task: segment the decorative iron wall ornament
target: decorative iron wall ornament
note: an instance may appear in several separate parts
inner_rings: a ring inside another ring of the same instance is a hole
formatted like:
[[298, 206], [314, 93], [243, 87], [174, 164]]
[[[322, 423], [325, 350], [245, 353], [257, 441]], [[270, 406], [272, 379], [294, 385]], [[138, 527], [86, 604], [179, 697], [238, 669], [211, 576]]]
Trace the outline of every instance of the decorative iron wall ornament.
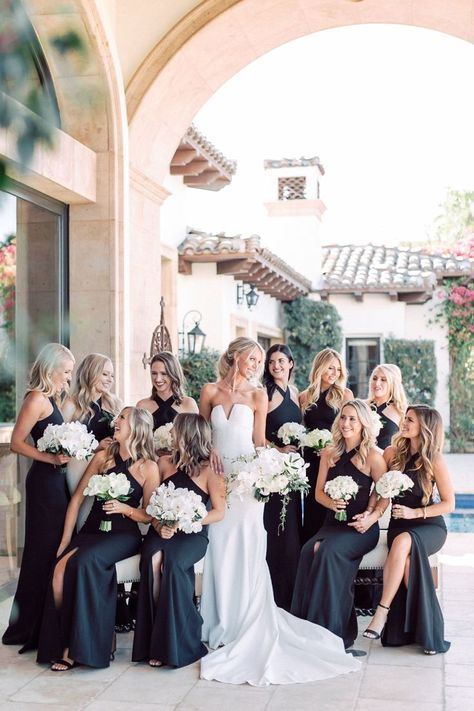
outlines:
[[142, 361], [145, 370], [147, 366], [148, 366], [155, 355], [163, 351], [167, 351], [172, 352], [172, 346], [170, 334], [164, 322], [164, 308], [165, 304], [163, 295], [160, 300], [160, 322], [153, 332], [150, 347], [150, 355], [147, 357], [145, 352], [143, 356]]

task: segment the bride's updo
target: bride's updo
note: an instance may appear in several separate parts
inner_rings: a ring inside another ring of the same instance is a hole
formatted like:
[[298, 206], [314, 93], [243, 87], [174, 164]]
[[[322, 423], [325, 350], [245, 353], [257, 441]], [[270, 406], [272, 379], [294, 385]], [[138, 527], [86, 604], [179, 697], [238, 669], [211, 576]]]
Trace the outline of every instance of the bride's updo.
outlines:
[[217, 366], [219, 378], [223, 380], [232, 368], [234, 364], [236, 356], [243, 355], [249, 355], [250, 352], [256, 348], [262, 353], [262, 360], [265, 356], [264, 350], [260, 344], [252, 339], [244, 336], [241, 336], [231, 341], [225, 352], [220, 356]]

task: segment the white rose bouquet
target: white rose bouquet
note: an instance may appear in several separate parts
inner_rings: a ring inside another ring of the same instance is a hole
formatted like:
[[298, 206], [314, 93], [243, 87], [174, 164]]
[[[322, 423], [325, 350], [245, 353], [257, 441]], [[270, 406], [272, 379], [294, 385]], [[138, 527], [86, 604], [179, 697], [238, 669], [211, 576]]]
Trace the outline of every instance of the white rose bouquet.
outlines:
[[284, 424], [278, 429], [277, 433], [277, 437], [282, 441], [284, 445], [291, 445], [300, 446], [300, 442], [302, 438], [306, 432], [306, 428], [302, 425], [295, 422], [289, 422]]
[[172, 447], [172, 437], [171, 432], [173, 425], [172, 421], [157, 428], [154, 432], [153, 437], [154, 444], [157, 450], [167, 450], [171, 451]]
[[377, 438], [383, 426], [383, 422], [381, 417], [376, 411], [371, 409], [370, 413], [372, 426], [375, 438]]
[[39, 451], [55, 454], [62, 454], [80, 460], [85, 460], [91, 457], [94, 451], [99, 445], [93, 434], [88, 431], [86, 425], [76, 421], [67, 423], [57, 424], [49, 424], [46, 428], [43, 435], [37, 442], [37, 447]]
[[388, 498], [392, 499], [396, 497], [402, 497], [405, 492], [413, 487], [414, 483], [410, 477], [398, 470], [392, 470], [383, 474], [376, 483], [375, 488], [378, 495], [383, 498]]
[[317, 451], [321, 450], [331, 443], [332, 443], [332, 436], [330, 431], [326, 429], [314, 429], [306, 432], [302, 438], [300, 442], [301, 446], [313, 449]]
[[236, 471], [227, 477], [227, 491], [241, 497], [245, 494], [253, 495], [260, 502], [265, 503], [269, 501], [271, 494], [278, 494], [282, 499], [282, 506], [280, 514], [280, 526], [284, 529], [290, 492], [297, 491], [305, 493], [310, 489], [305, 471], [308, 465], [298, 453], [284, 453], [272, 447], [257, 448], [255, 455], [248, 457], [242, 457], [235, 461]]
[[199, 495], [185, 488], [176, 488], [172, 481], [162, 484], [155, 490], [151, 496], [146, 512], [161, 523], [169, 527], [175, 527], [185, 533], [199, 533], [202, 529], [202, 521], [207, 514], [207, 509]]
[[[124, 473], [118, 473], [112, 472], [108, 474], [99, 474], [91, 476], [88, 483], [83, 493], [86, 496], [94, 496], [101, 501], [117, 500], [123, 502], [127, 501], [132, 493], [132, 488], [129, 481]], [[105, 532], [110, 532], [112, 528], [112, 520], [101, 520], [99, 530]]]
[[[324, 487], [324, 491], [331, 499], [335, 500], [342, 499], [347, 502], [351, 498], [355, 498], [358, 491], [359, 487], [353, 478], [349, 476], [338, 476], [333, 479], [327, 481]], [[336, 520], [344, 522], [347, 521], [347, 514], [345, 510], [340, 511], [336, 511], [335, 516]]]

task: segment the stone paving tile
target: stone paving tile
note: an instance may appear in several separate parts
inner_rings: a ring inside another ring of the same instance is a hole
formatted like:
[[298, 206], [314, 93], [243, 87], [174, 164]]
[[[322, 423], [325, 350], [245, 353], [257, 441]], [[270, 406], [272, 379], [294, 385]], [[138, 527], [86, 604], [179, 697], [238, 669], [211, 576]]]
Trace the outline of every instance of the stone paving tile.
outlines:
[[73, 673], [57, 674], [44, 672], [24, 686], [17, 692], [10, 697], [10, 701], [27, 702], [34, 702], [51, 705], [63, 703], [66, 699], [71, 708], [78, 708], [93, 699], [106, 688], [107, 684], [88, 680], [87, 683], [74, 677]]
[[445, 682], [446, 686], [455, 687], [469, 687], [473, 689], [470, 693], [474, 699], [474, 665], [454, 664], [446, 664], [445, 671]]
[[295, 684], [278, 686], [265, 711], [340, 711], [351, 711], [355, 705], [359, 692], [363, 671], [343, 675], [322, 681], [305, 684]]
[[382, 703], [379, 699], [359, 699], [354, 707], [354, 711], [439, 711], [443, 711], [443, 703], [438, 703], [414, 701], [401, 701], [384, 699]]
[[221, 711], [226, 708], [235, 711], [262, 711], [268, 707], [267, 705], [274, 695], [276, 687], [270, 687], [258, 688], [247, 685], [233, 685], [216, 682], [200, 680], [196, 684], [176, 707], [177, 711], [197, 711], [203, 709], [207, 711]]
[[368, 662], [369, 666], [374, 665], [404, 666], [417, 667], [425, 669], [441, 669], [443, 665], [443, 655], [435, 655], [433, 656], [425, 655], [420, 647], [415, 645], [400, 647], [384, 647], [379, 643], [373, 643], [371, 648]]
[[49, 711], [49, 709], [56, 711], [78, 711], [84, 707], [82, 702], [74, 704], [75, 703], [59, 704], [52, 704], [29, 702], [22, 703], [24, 702], [5, 701], [0, 704], [1, 711]]
[[467, 665], [474, 664], [474, 637], [451, 637], [451, 646], [449, 651], [446, 655], [446, 665], [460, 664]]
[[[472, 637], [474, 628], [474, 625], [466, 625], [466, 622], [462, 619], [457, 620], [455, 619], [445, 619], [445, 638], [450, 641], [456, 637]], [[446, 656], [449, 658], [449, 655]]]
[[445, 694], [445, 711], [471, 711], [474, 707], [474, 696], [472, 691], [469, 687], [461, 688], [446, 687]]
[[[422, 696], [424, 703], [441, 704], [443, 700], [443, 675], [441, 669], [425, 669], [421, 672], [418, 667], [379, 665], [374, 664], [366, 667], [359, 696], [360, 699], [376, 699], [380, 701], [385, 700], [396, 700], [402, 702], [412, 702], [415, 697]], [[422, 695], [416, 692], [422, 688]]]
[[175, 705], [182, 701], [198, 680], [198, 664], [176, 670], [166, 669], [153, 669], [143, 663], [131, 666], [104, 690], [96, 696], [98, 701], [127, 701], [134, 702], [138, 699], [144, 703], [158, 703], [166, 705]]
[[[88, 711], [141, 711], [149, 709], [149, 711], [173, 711], [177, 708], [174, 704], [170, 705], [162, 704], [153, 702], [149, 704], [137, 701], [136, 703], [131, 702], [107, 701], [94, 701], [84, 707]], [[58, 708], [54, 707], [54, 711]], [[29, 711], [27, 708], [25, 711]]]

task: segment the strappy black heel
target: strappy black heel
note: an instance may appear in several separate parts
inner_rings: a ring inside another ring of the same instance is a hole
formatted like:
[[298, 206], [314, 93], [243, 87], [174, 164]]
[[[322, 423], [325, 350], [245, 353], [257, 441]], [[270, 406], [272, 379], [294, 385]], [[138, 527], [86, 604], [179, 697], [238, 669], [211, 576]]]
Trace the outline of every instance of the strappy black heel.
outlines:
[[[370, 628], [367, 628], [363, 633], [363, 637], [365, 637], [371, 640], [376, 640], [380, 639], [383, 633], [385, 626], [386, 622], [379, 633], [374, 630]], [[379, 602], [378, 606], [386, 610], [387, 610], [387, 615], [390, 608], [391, 607], [388, 607], [380, 603]]]

